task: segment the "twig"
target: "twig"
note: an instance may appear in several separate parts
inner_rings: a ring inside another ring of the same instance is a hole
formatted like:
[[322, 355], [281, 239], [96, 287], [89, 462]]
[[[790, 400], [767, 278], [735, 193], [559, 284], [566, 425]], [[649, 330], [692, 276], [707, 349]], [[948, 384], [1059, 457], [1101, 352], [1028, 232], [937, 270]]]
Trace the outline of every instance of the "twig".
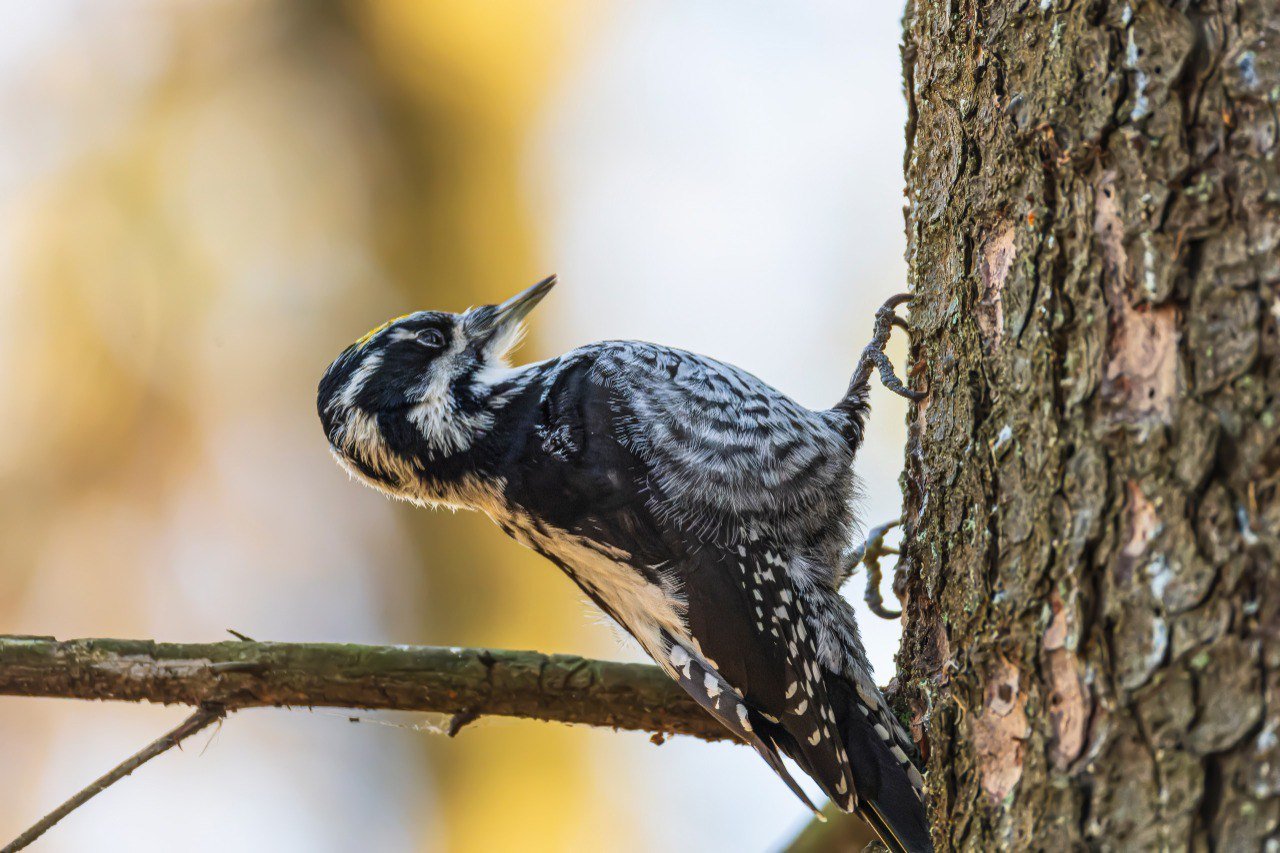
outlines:
[[463, 727], [465, 727], [479, 718], [479, 710], [472, 708], [463, 711], [453, 716], [448, 724], [447, 735], [451, 738], [456, 737]]
[[177, 745], [187, 738], [221, 719], [226, 713], [225, 707], [214, 705], [204, 705], [179, 725], [121, 763], [70, 798], [1, 849], [0, 853], [14, 853], [27, 847], [70, 813], [147, 762]]

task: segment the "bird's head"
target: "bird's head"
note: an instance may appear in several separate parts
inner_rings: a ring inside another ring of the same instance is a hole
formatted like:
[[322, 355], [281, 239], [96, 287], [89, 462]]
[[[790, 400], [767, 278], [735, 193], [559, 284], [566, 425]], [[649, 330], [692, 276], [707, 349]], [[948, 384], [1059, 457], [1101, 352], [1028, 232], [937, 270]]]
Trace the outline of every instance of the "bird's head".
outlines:
[[553, 275], [499, 305], [484, 305], [457, 314], [427, 310], [396, 318], [368, 332], [348, 348], [329, 366], [318, 387], [318, 413], [334, 454], [349, 471], [376, 488], [399, 497], [428, 502], [448, 502], [449, 478], [464, 467], [456, 463], [495, 422], [493, 389], [509, 377], [506, 356], [523, 336], [522, 320], [554, 286]]

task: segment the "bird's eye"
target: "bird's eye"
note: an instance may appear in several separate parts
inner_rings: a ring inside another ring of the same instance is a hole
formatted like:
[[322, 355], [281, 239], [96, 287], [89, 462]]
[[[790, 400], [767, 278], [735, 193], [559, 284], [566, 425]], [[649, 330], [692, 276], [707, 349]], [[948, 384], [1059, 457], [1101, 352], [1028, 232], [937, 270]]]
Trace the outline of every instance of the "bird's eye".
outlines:
[[416, 337], [417, 341], [423, 345], [431, 349], [439, 349], [443, 348], [445, 344], [445, 340], [444, 336], [440, 330], [434, 328], [431, 328], [420, 331]]

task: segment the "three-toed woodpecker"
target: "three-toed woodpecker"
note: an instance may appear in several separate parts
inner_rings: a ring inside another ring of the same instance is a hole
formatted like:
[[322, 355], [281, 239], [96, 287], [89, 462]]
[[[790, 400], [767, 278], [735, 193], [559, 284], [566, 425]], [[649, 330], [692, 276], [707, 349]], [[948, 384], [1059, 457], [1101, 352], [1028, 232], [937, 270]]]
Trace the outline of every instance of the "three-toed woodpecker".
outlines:
[[426, 311], [400, 317], [366, 334], [334, 360], [319, 384], [318, 411], [335, 457], [354, 475], [378, 490], [419, 504], [481, 510], [514, 538], [558, 565], [712, 715], [756, 750], [805, 803], [813, 808], [778, 756], [788, 754], [842, 810], [860, 812], [895, 850], [930, 850], [916, 748], [875, 685], [850, 604], [837, 592], [853, 531], [854, 455], [862, 441], [871, 371], [878, 366], [885, 385], [909, 397], [882, 352], [904, 295], [886, 302], [845, 397], [830, 411], [811, 411], [737, 367], [684, 351], [634, 341], [608, 341], [581, 347], [555, 359], [513, 368], [505, 357], [521, 335], [521, 321], [554, 285], [553, 276], [500, 305], [474, 308], [459, 314]]

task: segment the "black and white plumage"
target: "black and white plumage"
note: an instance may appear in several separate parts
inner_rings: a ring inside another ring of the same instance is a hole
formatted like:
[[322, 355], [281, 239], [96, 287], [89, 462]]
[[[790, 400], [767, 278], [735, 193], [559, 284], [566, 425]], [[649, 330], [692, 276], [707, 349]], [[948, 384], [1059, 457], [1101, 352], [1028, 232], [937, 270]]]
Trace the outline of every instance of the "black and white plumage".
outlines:
[[353, 475], [384, 492], [413, 502], [481, 510], [513, 537], [559, 566], [711, 714], [755, 749], [811, 808], [778, 756], [789, 755], [841, 809], [861, 812], [895, 850], [931, 850], [915, 746], [886, 704], [873, 680], [851, 607], [837, 592], [854, 527], [852, 462], [862, 438], [871, 369], [878, 366], [887, 385], [909, 396], [882, 355], [899, 297], [877, 315], [877, 328], [844, 399], [832, 410], [812, 412], [743, 370], [702, 356], [646, 343], [613, 340], [582, 347], [555, 359], [511, 369], [503, 359], [519, 335], [520, 321], [555, 283], [550, 278], [500, 306], [485, 306], [459, 314], [420, 311], [375, 329], [337, 358], [320, 383], [318, 409], [335, 456]]

